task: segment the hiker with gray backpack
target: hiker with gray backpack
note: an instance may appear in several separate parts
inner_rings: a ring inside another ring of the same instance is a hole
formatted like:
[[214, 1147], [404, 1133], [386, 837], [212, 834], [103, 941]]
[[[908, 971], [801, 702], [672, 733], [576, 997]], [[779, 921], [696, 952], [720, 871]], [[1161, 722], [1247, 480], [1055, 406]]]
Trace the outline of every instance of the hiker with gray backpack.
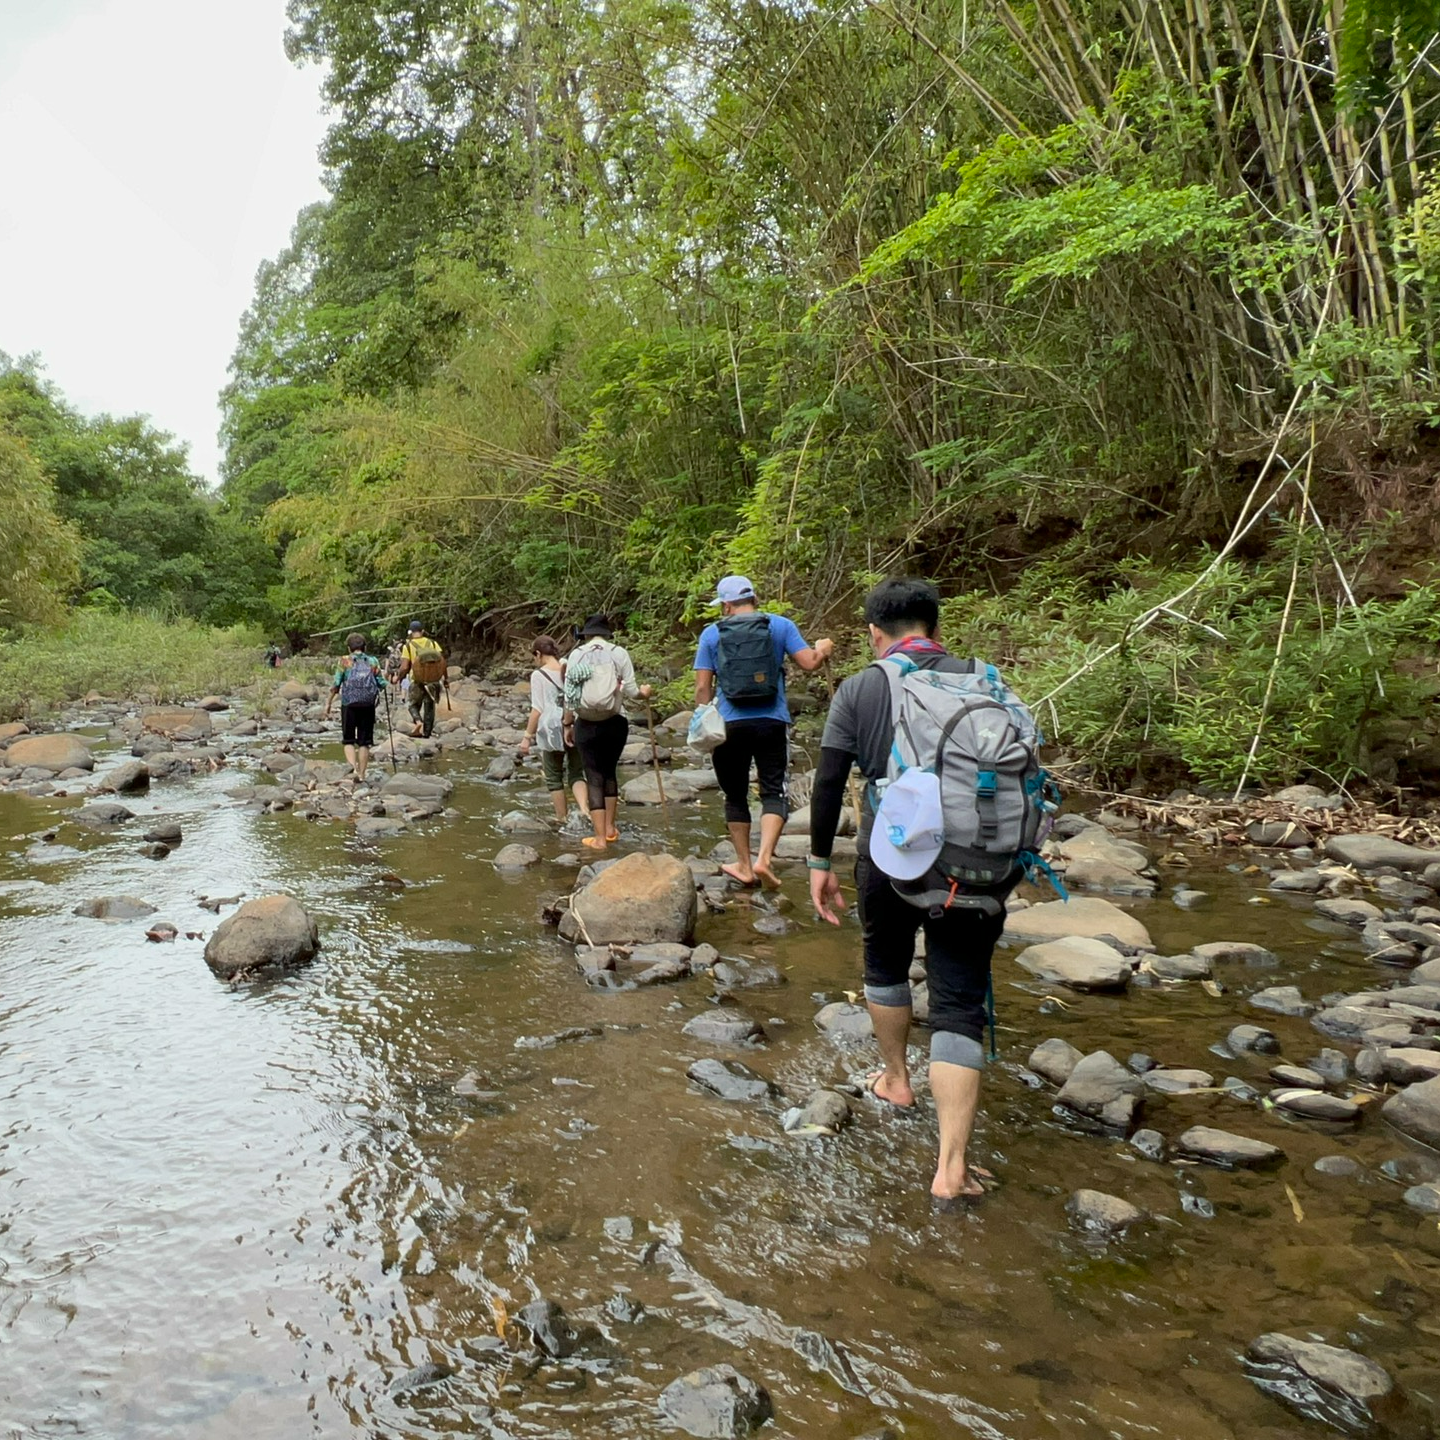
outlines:
[[[720, 580], [712, 604], [721, 607], [723, 617], [702, 631], [694, 663], [696, 712], [692, 743], [711, 750], [715, 774], [725, 799], [725, 819], [736, 853], [735, 862], [723, 865], [721, 870], [740, 886], [780, 888], [772, 864], [788, 813], [787, 781], [790, 715], [785, 690], [785, 661], [788, 656], [803, 672], [818, 670], [833, 653], [833, 641], [823, 638], [810, 647], [792, 620], [760, 610], [753, 585], [745, 576], [731, 575]], [[761, 806], [759, 850], [753, 861], [750, 850], [752, 822], [749, 796], [752, 766], [756, 774]], [[698, 732], [718, 720], [724, 736], [715, 743], [700, 742]]]
[[987, 1015], [993, 1028], [990, 958], [1004, 926], [1006, 897], [1022, 877], [1035, 866], [1059, 796], [1038, 760], [1043, 739], [1030, 713], [987, 661], [954, 657], [938, 642], [939, 596], [929, 581], [906, 578], [884, 581], [867, 596], [864, 614], [875, 662], [839, 685], [826, 722], [812, 800], [810, 879], [812, 901], [819, 918], [837, 925], [844, 903], [830, 857], [852, 762], [867, 782], [855, 876], [864, 958], [864, 991], [884, 1066], [865, 1081], [876, 1098], [902, 1108], [916, 1103], [906, 1058], [912, 1006], [909, 978], [917, 932], [924, 928], [931, 1031], [929, 1078], [940, 1131], [939, 1161], [931, 1186], [932, 1203], [943, 1211], [982, 1196], [989, 1172], [967, 1165], [966, 1153], [978, 1105]]
[[376, 708], [386, 681], [377, 658], [366, 653], [366, 636], [357, 632], [347, 636], [347, 655], [337, 668], [323, 714], [328, 720], [334, 699], [338, 696], [341, 703], [342, 738], [346, 760], [353, 768], [357, 784], [365, 784], [376, 721]]
[[587, 848], [601, 852], [618, 839], [618, 764], [628, 739], [629, 723], [622, 706], [627, 698], [650, 698], [652, 688], [636, 684], [633, 664], [627, 652], [613, 641], [613, 632], [607, 616], [594, 614], [575, 633], [576, 644], [567, 657], [564, 670], [563, 740], [578, 751], [585, 776], [588, 800], [594, 835], [581, 841]]

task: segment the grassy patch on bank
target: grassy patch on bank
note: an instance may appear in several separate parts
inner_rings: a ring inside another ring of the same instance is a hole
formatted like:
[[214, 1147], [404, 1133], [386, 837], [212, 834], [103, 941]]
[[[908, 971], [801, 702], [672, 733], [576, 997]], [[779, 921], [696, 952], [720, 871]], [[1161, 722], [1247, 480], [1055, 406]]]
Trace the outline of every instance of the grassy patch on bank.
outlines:
[[94, 691], [121, 699], [141, 695], [169, 701], [231, 691], [271, 673], [263, 669], [264, 636], [248, 628], [216, 629], [185, 619], [171, 620], [145, 614], [78, 610], [58, 627], [29, 627], [6, 635], [0, 643], [0, 719], [17, 719], [51, 709]]

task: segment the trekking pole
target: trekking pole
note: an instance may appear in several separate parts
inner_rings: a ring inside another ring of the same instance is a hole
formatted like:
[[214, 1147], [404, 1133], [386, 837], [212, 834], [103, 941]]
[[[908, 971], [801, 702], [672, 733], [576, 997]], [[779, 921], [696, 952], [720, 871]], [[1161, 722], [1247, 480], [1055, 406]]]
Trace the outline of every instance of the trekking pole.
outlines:
[[[856, 836], [861, 835], [862, 821], [862, 809], [859, 791], [852, 767], [847, 776], [847, 787], [852, 809]], [[833, 707], [835, 697], [835, 684], [828, 656], [824, 668], [830, 702]]]
[[387, 717], [387, 728], [392, 765], [392, 774], [397, 774], [398, 770], [395, 755], [393, 725], [389, 695], [389, 688], [387, 684], [383, 689]]
[[654, 770], [660, 802], [664, 806], [668, 805], [659, 764], [653, 716], [653, 710], [647, 698], [646, 703], [647, 724], [651, 747], [652, 766]]

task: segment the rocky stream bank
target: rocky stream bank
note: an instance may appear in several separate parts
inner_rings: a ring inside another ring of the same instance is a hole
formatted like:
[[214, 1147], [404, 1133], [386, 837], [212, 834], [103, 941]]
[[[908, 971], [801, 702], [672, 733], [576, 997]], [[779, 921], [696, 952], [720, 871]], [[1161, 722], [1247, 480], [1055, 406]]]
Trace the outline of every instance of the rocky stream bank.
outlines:
[[[1440, 1385], [1430, 1335], [1440, 1264], [1440, 1008], [1440, 851], [1346, 824], [1362, 816], [1345, 798], [1300, 788], [1261, 800], [1251, 818], [1197, 823], [1194, 808], [1118, 804], [1061, 818], [1050, 848], [1073, 893], [1068, 904], [1030, 891], [1015, 897], [996, 964], [1001, 1060], [991, 1071], [980, 1152], [1001, 1183], [971, 1216], [912, 1220], [931, 1248], [978, 1247], [966, 1285], [997, 1285], [983, 1249], [1005, 1209], [1023, 1193], [1035, 1235], [1098, 1278], [1193, 1266], [1196, 1244], [1238, 1253], [1258, 1224], [1316, 1234], [1323, 1251], [1266, 1286], [1267, 1302], [1235, 1305], [1249, 1327], [1202, 1318], [1221, 1303], [1210, 1286], [1187, 1323], [1148, 1321], [1176, 1365], [1200, 1369], [1175, 1413], [1191, 1417], [1176, 1434], [1340, 1432], [1432, 1434]], [[834, 1194], [846, 1174], [882, 1174], [890, 1194], [923, 1195], [928, 1119], [890, 1114], [862, 1088], [872, 1049], [850, 931], [809, 1003], [808, 1035], [796, 1022], [792, 956], [829, 941], [805, 914], [803, 807], [781, 849], [793, 867], [779, 896], [738, 892], [724, 879], [713, 773], [683, 746], [684, 716], [660, 726], [660, 767], [626, 779], [625, 840], [607, 859], [585, 866], [515, 753], [527, 702], [516, 688], [456, 678], [433, 740], [381, 742], [366, 785], [318, 750], [335, 747], [316, 692], [291, 681], [259, 708], [240, 695], [162, 709], [89, 698], [46, 733], [0, 728], [0, 789], [36, 810], [16, 849], [80, 855], [92, 872], [115, 846], [163, 868], [185, 849], [190, 812], [165, 800], [209, 776], [206, 802], [258, 825], [336, 827], [379, 886], [402, 898], [425, 887], [413, 858], [482, 811], [493, 844], [476, 858], [526, 901], [530, 943], [565, 960], [553, 976], [553, 1027], [518, 1028], [438, 1082], [467, 1129], [507, 1102], [526, 1058], [656, 1038], [660, 1052], [626, 1051], [662, 1109], [678, 1087], [719, 1114], [732, 1154], [759, 1162], [803, 1146], [804, 1172]], [[502, 1411], [505, 1387], [622, 1372], [645, 1305], [618, 1290], [600, 1306], [578, 1285], [510, 1307], [496, 1290], [487, 1320], [433, 1339], [433, 1357], [389, 1377], [381, 1388], [399, 1406], [462, 1389], [482, 1371]], [[73, 900], [76, 917], [184, 951], [231, 987], [264, 986], [325, 956], [337, 927], [297, 894], [197, 893], [187, 911], [167, 911], [143, 891], [97, 894]], [[815, 1401], [736, 1351], [657, 1377], [644, 1424], [695, 1435], [782, 1434]], [[890, 1349], [812, 1325], [779, 1323], [783, 1302], [718, 1298], [721, 1311], [801, 1356], [815, 1386], [863, 1398], [878, 1421], [924, 1435], [935, 1396], [905, 1398]], [[664, 1222], [634, 1218], [678, 1176], [633, 1191], [627, 1212], [605, 1217], [604, 1242], [703, 1290], [709, 1285]], [[1050, 1434], [1034, 1422], [1075, 1379], [1035, 1362], [985, 1431], [969, 1402], [938, 1407], [982, 1434]], [[916, 1017], [926, 1015], [924, 953], [911, 968]], [[1245, 1411], [1230, 1377], [1248, 1382], [1263, 1408]], [[835, 1435], [869, 1434], [846, 1407]], [[628, 762], [649, 765], [650, 745], [637, 739]]]

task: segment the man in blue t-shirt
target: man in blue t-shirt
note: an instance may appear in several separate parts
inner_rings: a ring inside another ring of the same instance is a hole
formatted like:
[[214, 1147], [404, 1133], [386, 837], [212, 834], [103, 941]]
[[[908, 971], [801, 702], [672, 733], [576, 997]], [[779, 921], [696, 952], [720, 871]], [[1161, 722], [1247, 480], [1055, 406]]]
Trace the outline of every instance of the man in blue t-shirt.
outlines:
[[[722, 866], [723, 872], [748, 889], [762, 883], [774, 889], [780, 885], [771, 865], [787, 816], [786, 785], [789, 713], [785, 695], [784, 662], [787, 655], [805, 672], [815, 671], [829, 659], [834, 642], [822, 638], [811, 648], [791, 619], [759, 611], [752, 582], [742, 576], [727, 576], [720, 581], [712, 604], [721, 607], [723, 618], [702, 631], [694, 664], [696, 705], [715, 701], [726, 726], [726, 739], [713, 753], [714, 770], [725, 798], [725, 818], [737, 855], [735, 863]], [[749, 789], [752, 764], [757, 776], [762, 808], [759, 854], [751, 862]]]

